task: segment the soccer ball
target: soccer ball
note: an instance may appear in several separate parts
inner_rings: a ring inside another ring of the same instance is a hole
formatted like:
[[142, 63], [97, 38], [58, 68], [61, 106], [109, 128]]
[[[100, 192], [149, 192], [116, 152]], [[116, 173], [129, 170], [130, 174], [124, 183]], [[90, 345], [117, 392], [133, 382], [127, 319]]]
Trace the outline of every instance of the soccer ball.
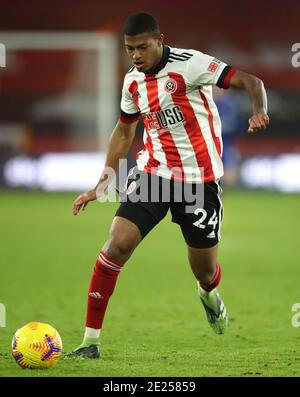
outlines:
[[39, 369], [45, 369], [53, 366], [57, 362], [62, 350], [62, 341], [58, 332], [51, 325], [39, 322], [31, 322], [16, 331], [12, 341], [12, 354], [16, 361], [22, 368]]

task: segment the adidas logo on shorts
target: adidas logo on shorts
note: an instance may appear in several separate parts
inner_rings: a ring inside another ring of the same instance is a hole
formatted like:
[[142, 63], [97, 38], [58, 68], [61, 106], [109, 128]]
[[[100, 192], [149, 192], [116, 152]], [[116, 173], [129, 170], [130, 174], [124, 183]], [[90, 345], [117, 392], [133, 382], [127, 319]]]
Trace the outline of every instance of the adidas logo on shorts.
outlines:
[[215, 231], [212, 231], [209, 235], [205, 236], [208, 238], [215, 238]]

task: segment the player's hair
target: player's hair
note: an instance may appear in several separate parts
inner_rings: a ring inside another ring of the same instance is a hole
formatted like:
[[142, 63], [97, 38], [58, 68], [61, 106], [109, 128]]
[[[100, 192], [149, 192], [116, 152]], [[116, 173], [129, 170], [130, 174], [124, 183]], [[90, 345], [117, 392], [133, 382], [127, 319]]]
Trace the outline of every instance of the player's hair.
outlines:
[[152, 15], [145, 13], [137, 13], [128, 17], [124, 25], [123, 31], [124, 35], [133, 36], [147, 32], [150, 36], [156, 37], [160, 35], [160, 28], [158, 23], [156, 19]]

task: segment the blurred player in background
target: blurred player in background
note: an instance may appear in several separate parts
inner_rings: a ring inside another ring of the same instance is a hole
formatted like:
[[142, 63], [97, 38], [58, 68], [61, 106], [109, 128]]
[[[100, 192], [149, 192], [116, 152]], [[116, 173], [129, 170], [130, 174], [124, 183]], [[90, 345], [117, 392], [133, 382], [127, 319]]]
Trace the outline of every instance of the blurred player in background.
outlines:
[[[104, 170], [95, 188], [79, 196], [73, 203], [73, 215], [85, 209], [88, 203], [103, 195], [108, 183], [107, 168], [117, 171], [120, 159], [126, 158], [135, 134], [138, 118], [143, 117], [145, 126], [143, 150], [137, 154], [137, 168], [132, 170], [128, 178], [127, 199], [121, 203], [112, 224], [108, 237], [96, 262], [89, 289], [85, 332], [82, 344], [66, 357], [96, 358], [100, 357], [99, 343], [100, 333], [107, 306], [122, 268], [140, 242], [170, 210], [172, 214], [172, 221], [179, 225], [187, 246], [189, 264], [197, 281], [198, 291], [210, 325], [217, 334], [224, 334], [228, 321], [227, 311], [217, 290], [221, 277], [221, 267], [217, 260], [218, 248], [223, 209], [220, 198], [221, 190], [219, 181], [223, 174], [222, 155], [221, 125], [217, 109], [212, 97], [212, 86], [241, 88], [248, 92], [252, 107], [252, 114], [249, 120], [248, 132], [253, 133], [266, 128], [269, 122], [266, 93], [262, 81], [256, 77], [238, 70], [213, 57], [197, 51], [174, 48], [164, 45], [158, 22], [149, 14], [139, 13], [128, 17], [124, 27], [125, 48], [134, 65], [125, 76], [122, 94], [120, 118], [111, 136]], [[144, 176], [155, 175], [159, 182], [167, 181], [172, 188], [176, 180], [183, 185], [203, 186], [204, 200], [203, 206], [191, 213], [186, 210], [186, 202], [175, 202], [172, 195], [169, 202], [159, 201], [130, 202], [130, 196], [135, 189], [137, 172]], [[159, 252], [152, 259], [159, 262]]]
[[219, 113], [222, 124], [222, 138], [223, 144], [222, 159], [224, 170], [224, 174], [222, 178], [222, 187], [233, 188], [238, 184], [238, 169], [240, 157], [239, 151], [236, 145], [236, 137], [245, 127], [245, 121], [241, 111], [240, 98], [236, 91], [219, 89], [218, 87], [213, 87], [213, 97]]

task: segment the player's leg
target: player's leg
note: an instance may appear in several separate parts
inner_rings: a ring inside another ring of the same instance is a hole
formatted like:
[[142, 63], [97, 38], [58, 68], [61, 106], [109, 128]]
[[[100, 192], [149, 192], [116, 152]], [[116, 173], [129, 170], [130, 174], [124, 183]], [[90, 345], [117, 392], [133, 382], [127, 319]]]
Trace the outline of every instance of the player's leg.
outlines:
[[228, 322], [227, 312], [224, 304], [217, 289], [221, 279], [221, 267], [217, 260], [218, 245], [207, 248], [198, 248], [188, 247], [188, 256], [190, 265], [193, 273], [197, 281], [197, 286], [201, 301], [205, 309], [208, 321], [213, 329], [218, 334], [222, 334], [225, 332]]
[[115, 216], [112, 223], [109, 233], [109, 236], [102, 249], [102, 252], [112, 260], [116, 261], [116, 262], [125, 264], [125, 263], [130, 257], [134, 250], [141, 241], [142, 237], [141, 232], [137, 225], [130, 220], [119, 216]]
[[100, 333], [109, 300], [114, 291], [118, 277], [124, 265], [142, 239], [142, 236], [139, 227], [131, 221], [122, 217], [116, 216], [113, 221], [110, 229], [109, 236], [97, 258], [94, 268], [91, 280], [88, 294], [88, 298], [85, 333], [82, 344], [75, 349], [67, 358], [77, 357], [90, 358], [96, 358], [100, 357], [99, 344]]
[[109, 236], [102, 249], [96, 262], [89, 289], [87, 314], [86, 319], [86, 328], [83, 343], [65, 358], [79, 357], [88, 358], [98, 358], [100, 354], [99, 349], [99, 339], [102, 326], [109, 299], [113, 292], [119, 275], [125, 263], [130, 257], [134, 250], [141, 241], [167, 213], [169, 206], [167, 203], [153, 203], [149, 202], [141, 203], [133, 203], [129, 201], [122, 203], [117, 211], [110, 230]]
[[207, 248], [194, 248], [187, 245], [188, 253], [188, 257], [191, 269], [195, 277], [199, 282], [205, 286], [209, 286], [213, 280], [216, 273], [217, 266], [218, 244], [215, 245], [215, 246]]
[[[187, 210], [186, 202], [179, 203], [171, 205], [171, 210], [174, 222], [179, 224], [188, 248], [188, 259], [196, 279], [200, 297], [206, 312], [208, 321], [216, 333], [224, 333], [228, 321], [225, 307], [216, 288], [221, 280], [221, 266], [217, 263], [218, 245], [220, 238], [220, 230], [223, 213], [223, 207], [220, 199], [221, 189], [217, 182], [210, 182], [203, 185], [204, 199], [202, 203], [196, 203], [195, 208]], [[198, 192], [197, 198], [201, 197]]]

